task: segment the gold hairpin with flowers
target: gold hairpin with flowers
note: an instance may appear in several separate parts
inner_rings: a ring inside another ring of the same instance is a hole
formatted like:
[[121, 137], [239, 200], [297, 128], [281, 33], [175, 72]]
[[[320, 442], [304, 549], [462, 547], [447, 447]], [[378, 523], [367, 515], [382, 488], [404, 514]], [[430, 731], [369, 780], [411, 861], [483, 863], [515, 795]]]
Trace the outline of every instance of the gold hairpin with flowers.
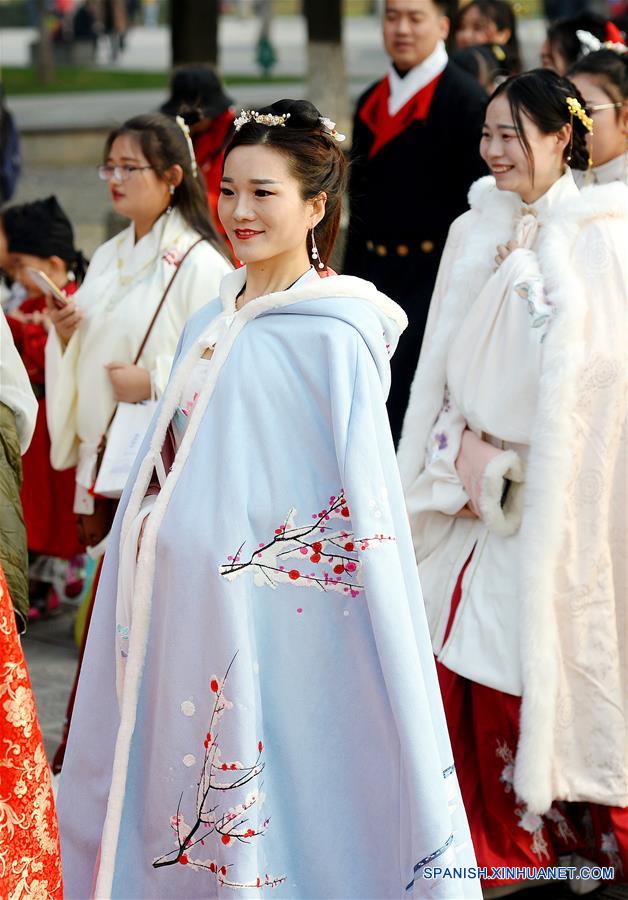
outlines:
[[[574, 117], [579, 119], [589, 134], [593, 135], [593, 119], [587, 113], [577, 98], [570, 96], [566, 98], [566, 103], [570, 113], [572, 130], [571, 133], [568, 161], [571, 160], [573, 145], [573, 121]], [[588, 165], [590, 169], [593, 164], [591, 152], [591, 145], [589, 141], [588, 150]]]

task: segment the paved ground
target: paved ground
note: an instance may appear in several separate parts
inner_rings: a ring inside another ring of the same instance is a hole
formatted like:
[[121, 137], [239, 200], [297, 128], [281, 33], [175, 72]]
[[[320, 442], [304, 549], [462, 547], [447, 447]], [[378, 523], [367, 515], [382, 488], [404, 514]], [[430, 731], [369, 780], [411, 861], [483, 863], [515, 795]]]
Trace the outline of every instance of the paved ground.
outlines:
[[[37, 700], [39, 716], [49, 757], [54, 753], [60, 739], [67, 699], [75, 672], [77, 653], [72, 636], [72, 628], [74, 612], [73, 607], [62, 607], [61, 615], [32, 625], [23, 643]], [[518, 892], [516, 896], [517, 900], [573, 900], [574, 896], [564, 884], [550, 884], [545, 886]], [[594, 895], [597, 900], [628, 900], [628, 885], [609, 887]]]
[[77, 662], [78, 653], [72, 635], [75, 608], [64, 605], [60, 614], [56, 617], [32, 624], [23, 640], [23, 646], [30, 673], [37, 702], [39, 718], [49, 759], [53, 755], [60, 740], [68, 697], [72, 684]]
[[[101, 65], [126, 70], [165, 71], [170, 65], [169, 31], [165, 26], [152, 29], [139, 26], [129, 33], [126, 49], [114, 64], [109, 60], [105, 40], [101, 41], [98, 60]], [[368, 78], [386, 67], [386, 59], [380, 38], [381, 24], [378, 17], [345, 18], [343, 36], [349, 73], [352, 78]], [[259, 25], [254, 18], [239, 19], [232, 16], [221, 16], [219, 31], [220, 68], [226, 78], [234, 74], [257, 75], [256, 46], [259, 35]], [[277, 53], [277, 62], [273, 70], [276, 75], [304, 75], [307, 68], [305, 20], [299, 16], [283, 16], [274, 18], [271, 28], [271, 37]], [[5, 66], [28, 65], [30, 45], [37, 35], [33, 29], [0, 29], [0, 60]], [[536, 64], [543, 33], [543, 23], [538, 20], [523, 20], [520, 24], [520, 37], [527, 65]]]

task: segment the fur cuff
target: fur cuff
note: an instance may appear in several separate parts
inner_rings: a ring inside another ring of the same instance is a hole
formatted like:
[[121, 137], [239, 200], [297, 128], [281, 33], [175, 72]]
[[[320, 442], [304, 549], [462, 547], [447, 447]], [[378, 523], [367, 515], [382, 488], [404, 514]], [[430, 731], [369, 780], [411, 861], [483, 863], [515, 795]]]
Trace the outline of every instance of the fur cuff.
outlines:
[[[524, 467], [521, 459], [514, 450], [508, 450], [501, 453], [488, 463], [483, 473], [479, 505], [483, 522], [491, 532], [504, 537], [511, 536], [517, 532], [521, 524], [523, 507]], [[501, 502], [506, 480], [510, 484], [503, 508]]]

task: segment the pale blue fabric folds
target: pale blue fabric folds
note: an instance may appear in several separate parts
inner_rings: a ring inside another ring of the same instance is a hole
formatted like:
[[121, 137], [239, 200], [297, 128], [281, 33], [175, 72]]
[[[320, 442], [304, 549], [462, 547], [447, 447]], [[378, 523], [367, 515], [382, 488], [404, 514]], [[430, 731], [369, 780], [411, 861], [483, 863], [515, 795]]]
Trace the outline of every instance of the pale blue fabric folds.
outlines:
[[128, 656], [120, 707], [115, 684], [116, 654], [122, 651], [115, 614], [120, 537], [141, 494], [154, 435], [174, 407], [178, 368], [203, 351], [201, 337], [222, 307], [218, 299], [188, 322], [165, 397], [137, 461], [115, 522], [95, 606], [59, 794], [66, 897], [165, 898], [257, 897], [264, 893], [290, 900], [481, 896], [478, 881], [423, 879], [426, 865], [474, 865], [474, 857], [452, 761], [401, 487], [385, 410], [389, 363], [400, 330], [368, 284], [340, 277], [327, 279], [327, 296], [312, 279], [274, 305], [261, 303], [234, 337], [222, 362], [216, 343], [217, 378], [197, 407], [197, 431], [183, 442], [171, 492], [155, 503], [155, 544], [152, 556], [148, 527], [136, 575], [135, 604], [124, 651]]

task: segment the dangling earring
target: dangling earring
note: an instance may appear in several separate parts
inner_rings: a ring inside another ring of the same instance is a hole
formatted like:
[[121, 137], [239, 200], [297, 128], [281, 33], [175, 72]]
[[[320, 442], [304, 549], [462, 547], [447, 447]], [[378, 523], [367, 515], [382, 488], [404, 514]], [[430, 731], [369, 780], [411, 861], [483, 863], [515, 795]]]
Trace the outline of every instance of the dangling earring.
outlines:
[[166, 210], [166, 214], [170, 214], [171, 213], [173, 208], [172, 201], [175, 191], [175, 187], [172, 183], [169, 186], [170, 201], [168, 206]]
[[311, 254], [312, 259], [315, 263], [318, 259], [318, 268], [322, 270], [326, 267], [320, 258], [315, 240], [314, 229], [313, 227], [311, 230], [311, 239], [312, 243]]

